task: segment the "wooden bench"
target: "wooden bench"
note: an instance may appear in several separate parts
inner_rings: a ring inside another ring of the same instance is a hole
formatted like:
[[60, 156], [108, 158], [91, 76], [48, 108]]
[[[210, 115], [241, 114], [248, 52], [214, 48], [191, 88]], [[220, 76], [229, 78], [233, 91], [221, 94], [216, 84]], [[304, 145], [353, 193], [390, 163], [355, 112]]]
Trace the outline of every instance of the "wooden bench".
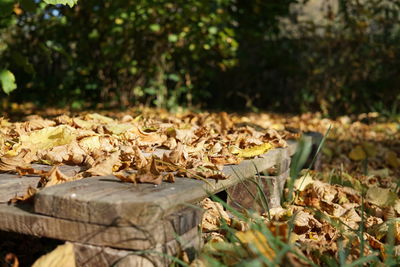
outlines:
[[[241, 186], [242, 182], [275, 168], [275, 176], [264, 176], [273, 183], [265, 183], [264, 189], [269, 197], [270, 206], [280, 205], [280, 193], [289, 171], [290, 156], [294, 154], [296, 143], [291, 141], [288, 147], [271, 150], [257, 158], [243, 161], [238, 165], [226, 165], [222, 171], [231, 178], [224, 180], [212, 180], [204, 181], [185, 178], [177, 178], [175, 183], [164, 183], [160, 185], [124, 183], [113, 176], [93, 177], [45, 188], [37, 193], [32, 204], [7, 204], [8, 200], [17, 195], [23, 195], [29, 186], [35, 186], [40, 178], [36, 176], [20, 177], [14, 174], [0, 174], [0, 230], [69, 241], [74, 244], [77, 266], [165, 266], [172, 260], [165, 255], [175, 255], [183, 250], [198, 249], [201, 245], [201, 236], [198, 228], [203, 212], [196, 204], [207, 196], [226, 190], [231, 196], [232, 204], [252, 208], [251, 203], [246, 195], [247, 191]], [[72, 173], [79, 167], [75, 166], [60, 166], [63, 172]], [[49, 166], [36, 165], [35, 168], [49, 168]]]

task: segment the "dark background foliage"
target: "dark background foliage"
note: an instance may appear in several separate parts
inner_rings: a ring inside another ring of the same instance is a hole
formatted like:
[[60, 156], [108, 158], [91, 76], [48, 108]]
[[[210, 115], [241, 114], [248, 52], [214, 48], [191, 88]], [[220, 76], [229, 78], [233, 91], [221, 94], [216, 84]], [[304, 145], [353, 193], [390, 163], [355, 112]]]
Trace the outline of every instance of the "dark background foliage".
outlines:
[[347, 0], [331, 0], [320, 13], [321, 20], [303, 19], [298, 11], [309, 2], [289, 0], [272, 1], [250, 0], [146, 0], [80, 1], [72, 8], [60, 5], [49, 6], [42, 2], [26, 0], [14, 3], [6, 0], [13, 4], [14, 14], [0, 18], [0, 69], [8, 69], [15, 75], [18, 88], [9, 95], [1, 94], [4, 109], [9, 103], [30, 101], [38, 105], [85, 107], [126, 107], [131, 105], [144, 104], [174, 109], [180, 106], [236, 110], [262, 110], [296, 112], [313, 110], [332, 115], [354, 112], [380, 111], [389, 114], [398, 113], [397, 105], [400, 101], [400, 29], [399, 18], [400, 0]]

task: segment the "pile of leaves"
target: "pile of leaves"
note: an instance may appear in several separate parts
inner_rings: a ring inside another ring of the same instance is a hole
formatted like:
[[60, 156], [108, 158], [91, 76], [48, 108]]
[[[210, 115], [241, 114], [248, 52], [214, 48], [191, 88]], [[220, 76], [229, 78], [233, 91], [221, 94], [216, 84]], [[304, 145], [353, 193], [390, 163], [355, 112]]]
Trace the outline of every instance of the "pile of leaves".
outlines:
[[[113, 174], [123, 181], [135, 183], [150, 183], [158, 185], [163, 181], [174, 182], [175, 177], [228, 179], [221, 171], [225, 164], [239, 164], [243, 159], [256, 157], [275, 147], [286, 147], [285, 138], [292, 138], [297, 136], [282, 129], [278, 131], [271, 128], [264, 128], [242, 117], [230, 116], [226, 113], [187, 113], [175, 115], [154, 110], [134, 117], [128, 114], [121, 115], [119, 120], [95, 113], [72, 117], [63, 115], [50, 119], [45, 119], [36, 115], [27, 117], [27, 121], [11, 123], [6, 119], [0, 118], [0, 172], [16, 172], [22, 175], [40, 175], [42, 179], [38, 187], [44, 187], [94, 176], [104, 176]], [[62, 164], [82, 166], [80, 170], [72, 176], [66, 175], [57, 167]], [[32, 163], [46, 164], [54, 166], [49, 172], [36, 168]], [[32, 195], [33, 190], [27, 195]]]
[[336, 266], [348, 264], [383, 264], [387, 266], [398, 266], [400, 257], [400, 200], [399, 196], [400, 182], [400, 125], [398, 121], [381, 121], [378, 115], [372, 113], [353, 118], [344, 116], [335, 120], [321, 118], [318, 114], [308, 114], [290, 117], [266, 114], [262, 115], [249, 115], [250, 118], [261, 116], [268, 119], [261, 120], [277, 128], [281, 125], [287, 128], [293, 127], [305, 131], [318, 131], [324, 134], [331, 127], [324, 146], [321, 150], [322, 163], [319, 170], [303, 170], [293, 184], [293, 188], [288, 188], [291, 183], [287, 183], [282, 207], [270, 209], [268, 214], [258, 214], [247, 211], [238, 213], [225, 204], [225, 210], [221, 204], [208, 199], [202, 203], [206, 211], [203, 220], [202, 227], [206, 244], [199, 258], [193, 262], [191, 266], [202, 266], [217, 263], [228, 265], [257, 263], [272, 266], [288, 264], [292, 266]]

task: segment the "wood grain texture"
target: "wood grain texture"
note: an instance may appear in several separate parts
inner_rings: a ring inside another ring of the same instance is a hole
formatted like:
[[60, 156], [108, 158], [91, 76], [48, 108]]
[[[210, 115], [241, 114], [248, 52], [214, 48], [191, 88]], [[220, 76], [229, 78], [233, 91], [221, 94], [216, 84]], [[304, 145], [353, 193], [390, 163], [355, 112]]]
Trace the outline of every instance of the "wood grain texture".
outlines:
[[145, 251], [137, 251], [116, 249], [79, 243], [74, 243], [74, 247], [76, 262], [77, 266], [94, 267], [106, 267], [110, 266], [127, 267], [149, 267], [168, 266], [171, 262], [171, 258], [164, 255], [175, 256], [181, 251], [200, 248], [202, 244], [198, 228], [197, 227], [190, 230], [181, 236], [178, 239], [172, 240], [163, 245], [160, 245], [151, 250]]
[[288, 156], [290, 152], [288, 148], [272, 149], [260, 157], [250, 160], [244, 160], [240, 165], [226, 165], [222, 171], [231, 178], [223, 180], [213, 180], [209, 179], [207, 183], [203, 181], [184, 178], [177, 178], [175, 183], [163, 183], [158, 186], [147, 184], [133, 184], [121, 182], [113, 176], [93, 177], [50, 187], [40, 191], [35, 197], [34, 210], [38, 213], [60, 218], [104, 225], [117, 225], [121, 226], [153, 224], [174, 211], [181, 209], [183, 205], [193, 204], [209, 195], [224, 190], [265, 170], [275, 165]]
[[35, 214], [30, 211], [28, 206], [20, 206], [0, 204], [0, 230], [25, 234], [35, 236], [51, 238], [109, 247], [140, 250], [152, 249], [171, 240], [175, 240], [177, 236], [181, 236], [192, 229], [197, 227], [201, 218], [201, 211], [196, 208], [189, 208], [166, 217], [165, 219], [154, 224], [148, 224], [140, 227], [133, 225], [125, 227], [110, 226], [85, 223], [56, 218]]
[[[0, 173], [0, 203], [5, 203], [17, 196], [21, 196], [25, 194], [30, 186], [36, 188], [40, 178], [38, 175], [22, 176], [17, 175], [19, 174], [7, 173]], [[71, 176], [75, 175], [82, 167], [76, 166], [71, 166], [63, 165], [58, 168], [65, 174]], [[39, 170], [51, 170], [52, 166], [36, 164], [32, 164], [32, 168]]]
[[8, 174], [2, 173], [4, 174], [0, 174], [0, 203], [5, 203], [14, 197], [24, 195], [27, 191], [29, 187], [36, 187], [41, 177], [20, 177], [16, 175], [12, 174]]

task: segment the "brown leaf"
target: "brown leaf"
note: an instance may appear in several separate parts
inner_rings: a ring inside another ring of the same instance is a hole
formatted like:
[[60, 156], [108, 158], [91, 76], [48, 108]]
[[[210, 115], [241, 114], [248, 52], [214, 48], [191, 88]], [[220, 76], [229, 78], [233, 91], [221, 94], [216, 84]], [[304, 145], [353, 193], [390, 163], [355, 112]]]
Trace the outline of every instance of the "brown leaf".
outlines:
[[54, 166], [49, 172], [41, 176], [45, 179], [45, 187], [47, 187], [55, 185], [64, 183], [69, 181], [73, 179], [72, 178], [67, 176], [64, 174], [59, 170], [58, 166]]
[[220, 203], [215, 202], [208, 198], [202, 200], [200, 204], [205, 211], [203, 215], [202, 221], [201, 224], [202, 230], [206, 232], [209, 231], [214, 231], [218, 230], [221, 225], [223, 219], [226, 223], [230, 224], [231, 220], [229, 216], [225, 211]]
[[22, 196], [17, 196], [9, 200], [10, 203], [23, 202], [29, 202], [33, 200], [33, 197], [36, 193], [37, 191], [38, 190], [32, 187], [30, 185], [26, 193]]
[[141, 183], [148, 183], [158, 185], [162, 183], [162, 178], [163, 178], [161, 174], [158, 170], [156, 164], [156, 159], [157, 158], [153, 157], [152, 158], [148, 165], [141, 169], [139, 169], [136, 175], [136, 180]]
[[119, 179], [124, 182], [137, 183], [136, 177], [136, 173], [127, 174], [123, 172], [114, 172], [113, 174]]
[[149, 162], [148, 161], [145, 157], [142, 152], [139, 148], [138, 146], [134, 146], [133, 148], [134, 154], [133, 152], [134, 160], [134, 165], [135, 165], [137, 169], [141, 169], [148, 165]]
[[17, 256], [13, 253], [7, 253], [4, 259], [4, 260], [7, 265], [7, 266], [12, 267], [19, 267], [19, 261]]
[[16, 168], [19, 167], [25, 168], [29, 166], [29, 164], [34, 158], [34, 157], [30, 150], [26, 149], [22, 149], [16, 156], [11, 156], [7, 154], [1, 157], [0, 160], [0, 171], [16, 171]]
[[87, 174], [93, 176], [104, 176], [112, 174], [115, 170], [114, 171], [115, 166], [118, 170], [119, 166], [121, 166], [121, 162], [119, 158], [120, 152], [119, 151], [115, 152], [110, 155], [104, 155], [96, 160], [91, 168], [86, 171]]
[[172, 173], [170, 172], [163, 175], [163, 180], [170, 183], [174, 183], [175, 181], [175, 175]]

